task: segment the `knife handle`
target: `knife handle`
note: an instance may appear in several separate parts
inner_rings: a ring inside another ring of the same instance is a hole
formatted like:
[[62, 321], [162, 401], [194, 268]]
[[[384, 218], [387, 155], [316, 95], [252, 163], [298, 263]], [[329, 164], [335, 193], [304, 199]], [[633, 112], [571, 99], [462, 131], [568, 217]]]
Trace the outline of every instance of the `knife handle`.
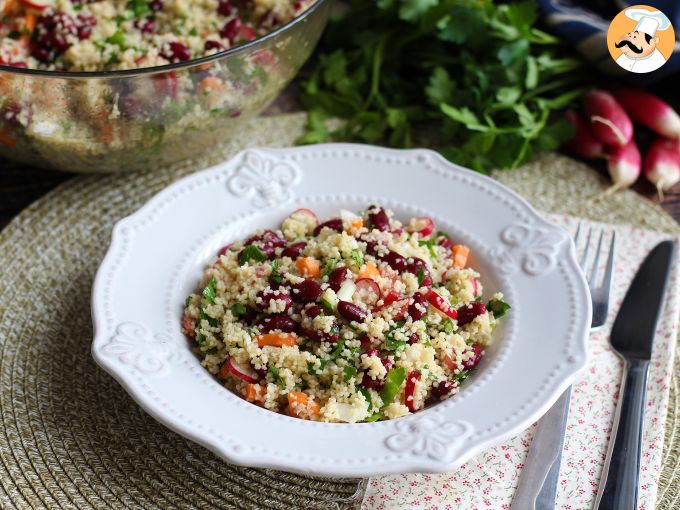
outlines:
[[635, 360], [626, 360], [624, 364], [623, 376], [617, 409], [615, 416], [607, 455], [595, 504], [597, 510], [633, 510], [637, 508], [641, 450], [646, 386], [649, 361]]

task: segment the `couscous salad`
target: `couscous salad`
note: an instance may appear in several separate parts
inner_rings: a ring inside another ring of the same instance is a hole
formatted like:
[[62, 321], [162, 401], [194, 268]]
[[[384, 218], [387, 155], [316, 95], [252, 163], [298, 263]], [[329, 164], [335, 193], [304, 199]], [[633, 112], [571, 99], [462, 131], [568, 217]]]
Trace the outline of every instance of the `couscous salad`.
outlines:
[[429, 403], [452, 397], [482, 359], [498, 320], [510, 309], [499, 292], [484, 301], [478, 272], [467, 266], [470, 249], [437, 230], [431, 218], [413, 218], [404, 226], [387, 209], [372, 205], [359, 215], [345, 211], [321, 223], [310, 209], [298, 209], [283, 221], [280, 230], [265, 230], [222, 248], [213, 264], [204, 273], [198, 292], [187, 297], [181, 330], [192, 339], [204, 367], [216, 376], [225, 386], [252, 403], [299, 418], [330, 422], [367, 422], [396, 418], [420, 411]]

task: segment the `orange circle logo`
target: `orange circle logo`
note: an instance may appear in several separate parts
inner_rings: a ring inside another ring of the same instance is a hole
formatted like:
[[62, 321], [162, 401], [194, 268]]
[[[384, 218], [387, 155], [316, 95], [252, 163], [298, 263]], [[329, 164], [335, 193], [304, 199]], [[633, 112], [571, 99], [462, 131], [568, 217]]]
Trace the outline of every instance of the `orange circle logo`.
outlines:
[[610, 54], [619, 66], [630, 72], [637, 73], [647, 73], [655, 71], [665, 64], [672, 54], [675, 41], [674, 29], [668, 17], [656, 8], [645, 5], [635, 5], [621, 11], [612, 21], [607, 32], [607, 44]]

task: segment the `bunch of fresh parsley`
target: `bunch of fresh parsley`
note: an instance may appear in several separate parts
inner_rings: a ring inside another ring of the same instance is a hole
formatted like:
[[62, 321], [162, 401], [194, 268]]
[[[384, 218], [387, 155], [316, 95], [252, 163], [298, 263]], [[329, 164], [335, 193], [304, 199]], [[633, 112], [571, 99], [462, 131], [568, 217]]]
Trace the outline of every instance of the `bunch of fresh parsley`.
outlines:
[[[332, 20], [322, 42], [321, 51], [310, 75], [302, 84], [301, 101], [309, 113], [307, 130], [300, 143], [316, 143], [337, 140], [348, 140], [402, 147], [423, 144], [435, 147], [451, 160], [483, 172], [496, 168], [513, 168], [529, 160], [536, 151], [555, 149], [571, 132], [570, 127], [555, 113], [579, 97], [588, 78], [579, 60], [571, 56], [558, 39], [535, 27], [538, 17], [535, 0], [501, 5], [489, 0], [353, 0], [346, 11]], [[327, 121], [332, 118], [344, 119], [339, 125]]]

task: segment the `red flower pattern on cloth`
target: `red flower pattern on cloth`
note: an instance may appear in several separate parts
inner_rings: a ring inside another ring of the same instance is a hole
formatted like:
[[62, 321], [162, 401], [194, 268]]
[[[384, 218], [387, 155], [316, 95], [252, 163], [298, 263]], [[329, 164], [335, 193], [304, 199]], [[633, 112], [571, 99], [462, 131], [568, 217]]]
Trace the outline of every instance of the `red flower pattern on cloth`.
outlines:
[[[560, 215], [548, 215], [550, 221], [574, 233], [579, 222], [587, 229], [592, 226], [597, 234], [604, 227], [606, 242], [611, 240], [612, 230], [617, 230], [616, 255], [609, 318], [604, 328], [589, 337], [589, 365], [574, 385], [557, 495], [557, 510], [590, 510], [594, 501], [604, 460], [621, 379], [621, 363], [610, 347], [608, 338], [611, 327], [624, 295], [637, 269], [649, 251], [659, 242], [670, 238], [666, 234], [625, 226], [612, 226]], [[370, 478], [361, 510], [456, 510], [509, 509], [535, 429], [535, 424], [519, 435], [500, 445], [489, 449], [452, 472], [439, 475], [407, 474]], [[680, 306], [680, 282], [677, 265], [669, 283], [665, 307], [657, 331], [648, 380], [639, 501], [638, 510], [655, 508], [661, 463], [675, 342], [677, 337]]]

